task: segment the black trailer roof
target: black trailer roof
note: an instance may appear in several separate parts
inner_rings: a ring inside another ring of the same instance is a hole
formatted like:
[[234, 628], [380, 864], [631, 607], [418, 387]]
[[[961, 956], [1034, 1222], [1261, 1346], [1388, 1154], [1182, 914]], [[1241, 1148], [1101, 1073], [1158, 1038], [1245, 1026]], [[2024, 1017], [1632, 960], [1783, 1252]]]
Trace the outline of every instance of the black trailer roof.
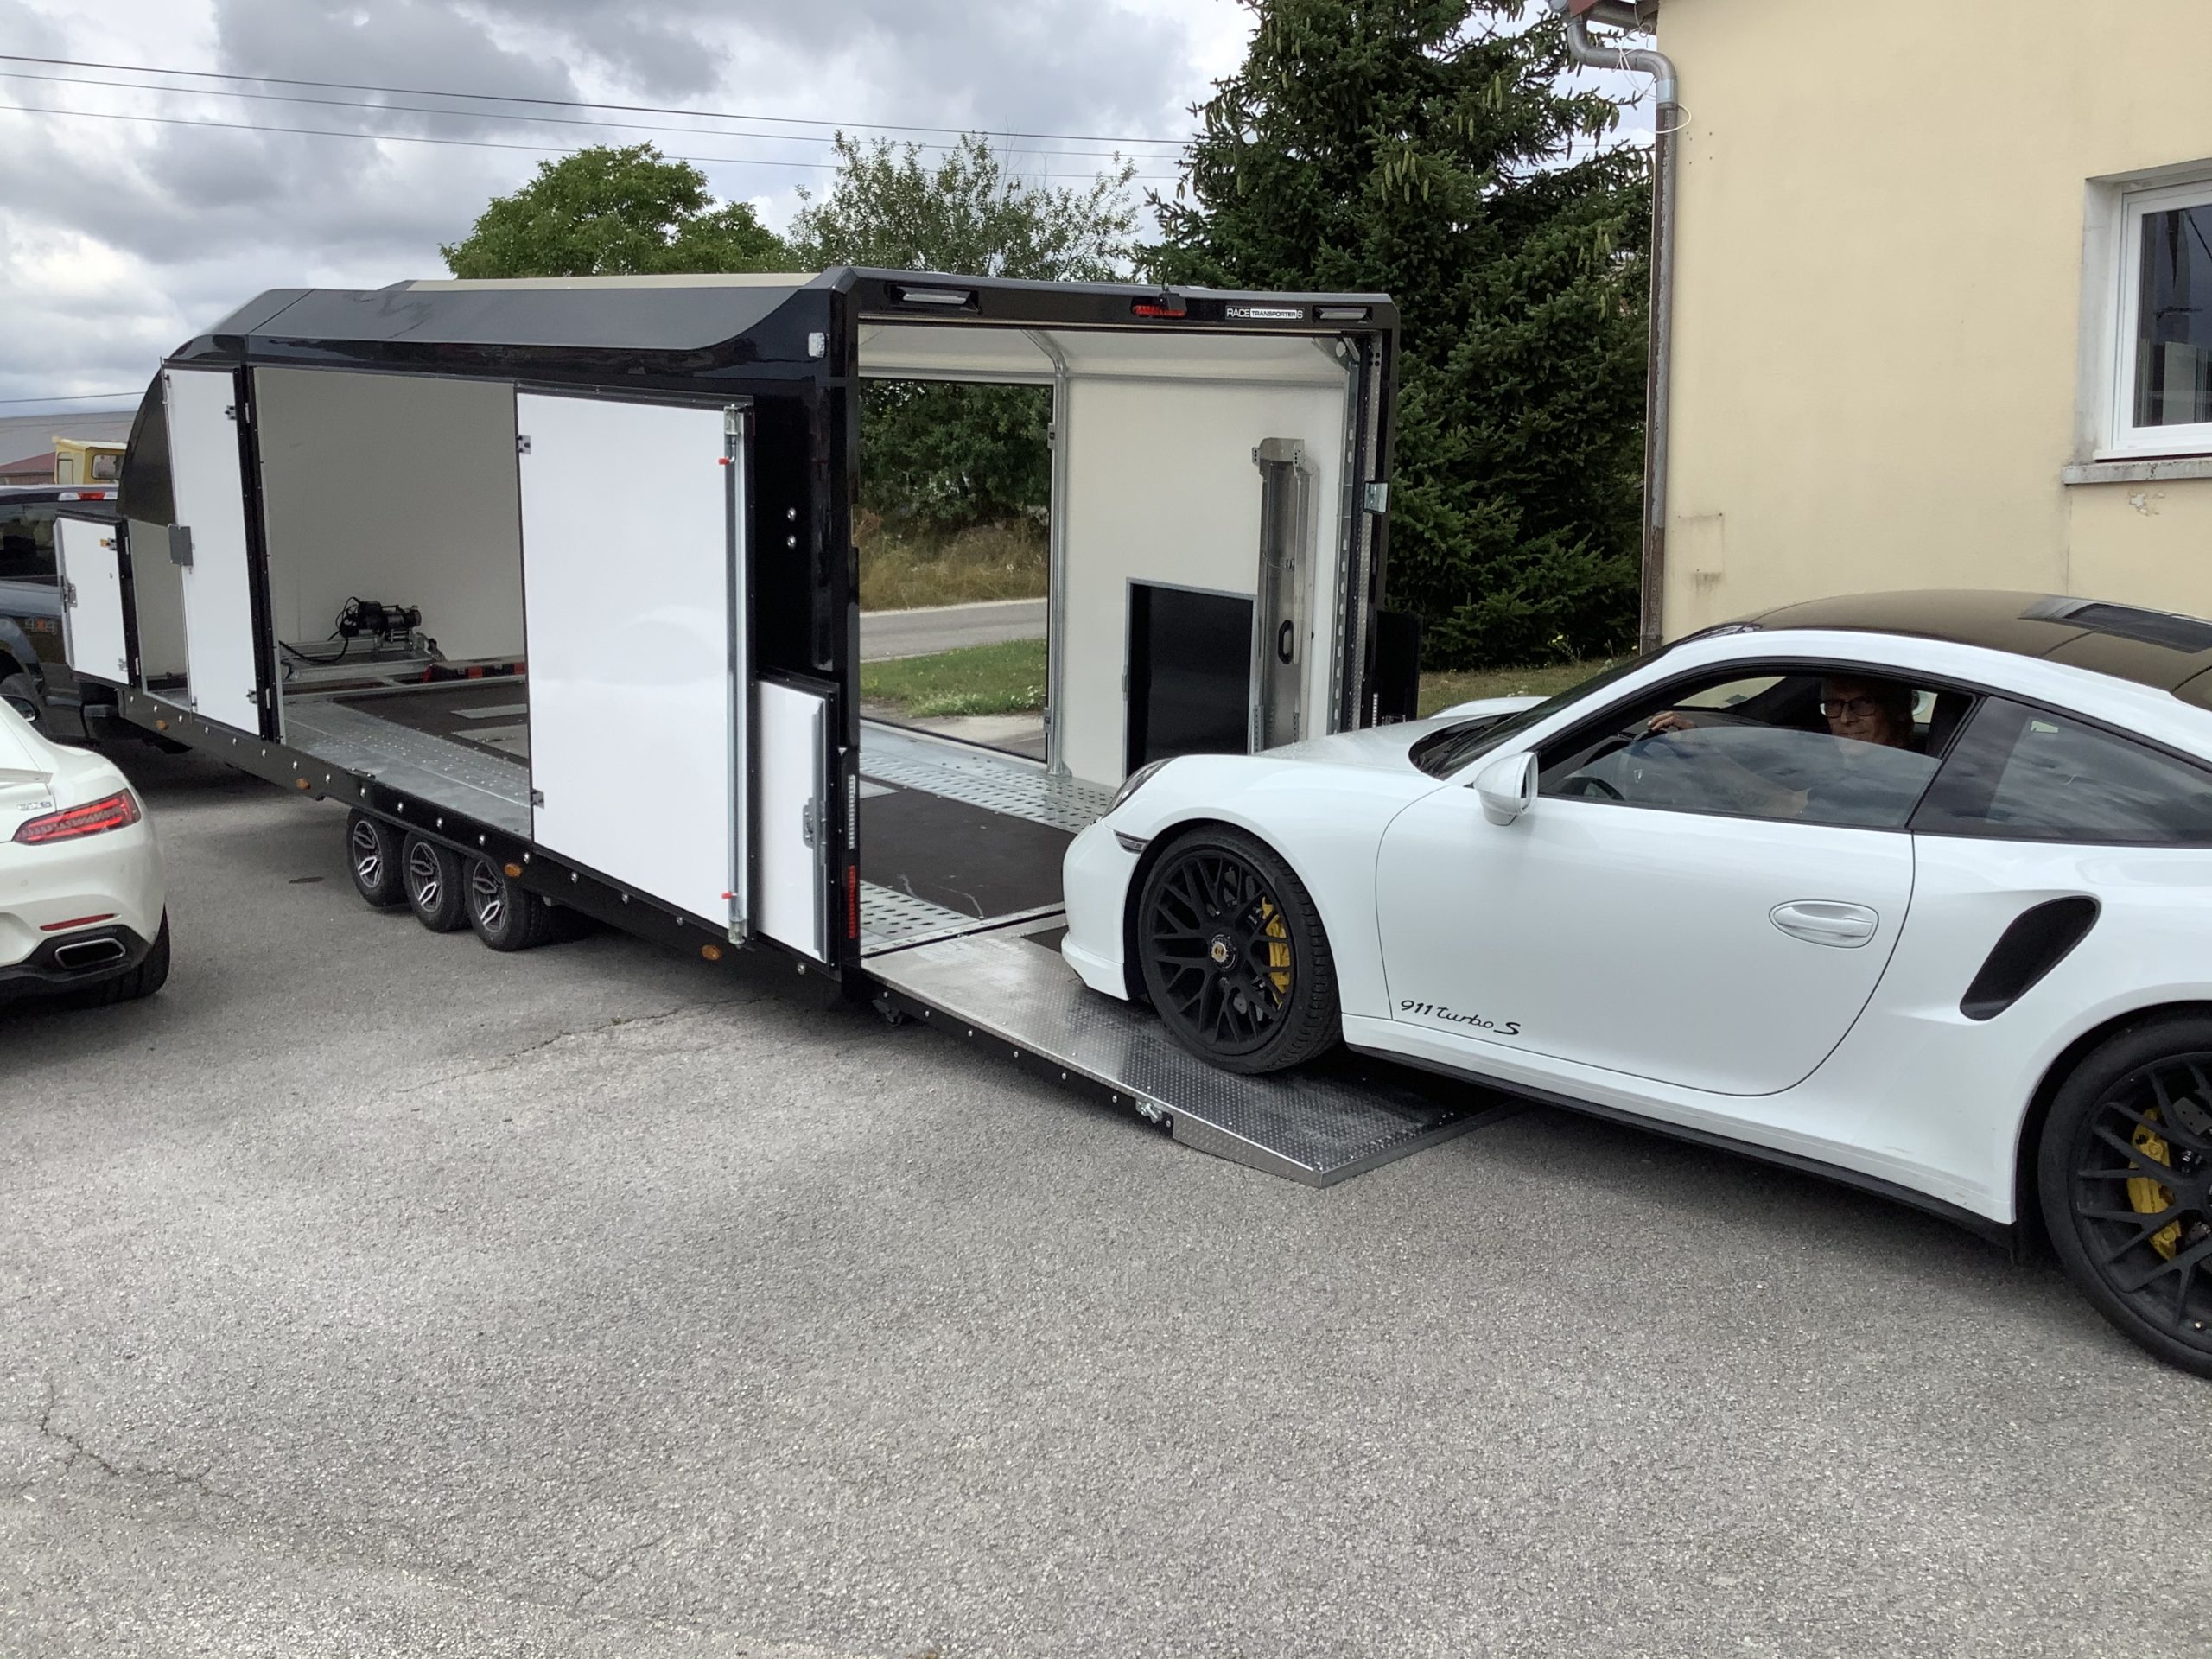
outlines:
[[372, 290], [288, 289], [265, 292], [175, 353], [171, 361], [341, 361], [432, 367], [455, 373], [527, 372], [554, 356], [620, 357], [653, 374], [728, 372], [735, 365], [814, 363], [826, 355], [833, 316], [1007, 326], [1327, 334], [1396, 327], [1395, 305], [1383, 294], [1271, 294], [1107, 283], [1063, 283], [840, 266], [817, 275], [720, 275], [405, 282]]

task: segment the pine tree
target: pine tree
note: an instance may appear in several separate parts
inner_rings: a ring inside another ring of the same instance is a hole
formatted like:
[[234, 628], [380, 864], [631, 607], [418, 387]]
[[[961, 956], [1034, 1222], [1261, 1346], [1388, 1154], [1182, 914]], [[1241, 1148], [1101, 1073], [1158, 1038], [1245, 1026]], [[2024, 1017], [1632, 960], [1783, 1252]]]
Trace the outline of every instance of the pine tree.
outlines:
[[1567, 62], [1560, 25], [1545, 16], [1522, 28], [1523, 7], [1503, 0], [1243, 0], [1259, 25], [1243, 67], [1194, 111], [1203, 121], [1173, 200], [1153, 199], [1163, 237], [1148, 258], [1161, 281], [1261, 289], [1388, 290], [1400, 304], [1402, 334], [1389, 582], [1392, 605], [1422, 613], [1430, 666], [1516, 664], [1624, 650], [1635, 639], [1649, 205], [1643, 157], [1618, 147], [1573, 151], [1613, 130], [1619, 108], [1605, 96], [1562, 89]]

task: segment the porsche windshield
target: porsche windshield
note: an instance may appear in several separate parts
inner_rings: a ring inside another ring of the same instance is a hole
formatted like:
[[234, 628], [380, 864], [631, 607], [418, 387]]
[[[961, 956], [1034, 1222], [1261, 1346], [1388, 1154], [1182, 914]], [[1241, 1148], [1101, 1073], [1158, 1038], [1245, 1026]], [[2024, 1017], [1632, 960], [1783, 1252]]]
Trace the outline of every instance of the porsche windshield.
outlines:
[[1653, 659], [1631, 657], [1539, 703], [1505, 716], [1481, 716], [1445, 728], [1418, 742], [1409, 753], [1409, 759], [1424, 772], [1445, 778], [1562, 709], [1595, 694]]

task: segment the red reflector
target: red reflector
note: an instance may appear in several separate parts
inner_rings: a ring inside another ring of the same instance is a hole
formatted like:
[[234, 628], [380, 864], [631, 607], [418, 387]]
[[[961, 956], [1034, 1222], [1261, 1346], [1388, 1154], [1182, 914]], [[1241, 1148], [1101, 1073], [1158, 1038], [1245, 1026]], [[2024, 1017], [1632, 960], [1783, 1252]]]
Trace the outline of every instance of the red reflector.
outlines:
[[41, 925], [40, 931], [58, 931], [115, 919], [113, 913], [102, 913]]
[[135, 798], [126, 790], [91, 804], [30, 819], [20, 826], [12, 838], [17, 842], [35, 845], [70, 839], [122, 828], [139, 822], [142, 815]]
[[845, 881], [847, 905], [848, 939], [856, 939], [860, 933], [860, 895], [856, 865], [848, 864], [845, 872]]

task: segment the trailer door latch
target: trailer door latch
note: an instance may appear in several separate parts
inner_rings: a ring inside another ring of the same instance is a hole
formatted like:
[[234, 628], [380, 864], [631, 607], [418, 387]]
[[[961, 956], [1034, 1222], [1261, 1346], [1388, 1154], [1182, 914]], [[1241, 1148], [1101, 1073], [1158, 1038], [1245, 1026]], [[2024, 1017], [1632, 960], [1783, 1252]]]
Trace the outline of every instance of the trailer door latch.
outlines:
[[528, 435], [517, 435], [517, 454], [528, 454], [531, 453], [531, 440]]
[[817, 845], [817, 830], [814, 803], [810, 801], [802, 804], [802, 843], [810, 849]]

